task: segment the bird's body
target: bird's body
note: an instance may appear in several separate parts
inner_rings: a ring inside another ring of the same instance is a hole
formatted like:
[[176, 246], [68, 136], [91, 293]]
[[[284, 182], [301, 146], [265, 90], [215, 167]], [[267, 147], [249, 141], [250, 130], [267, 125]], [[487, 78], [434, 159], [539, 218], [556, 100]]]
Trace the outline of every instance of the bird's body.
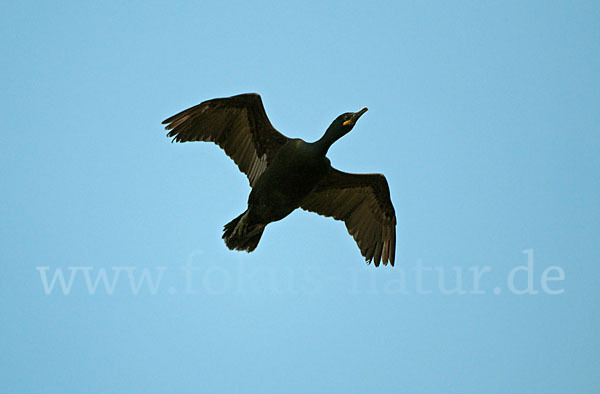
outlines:
[[368, 262], [375, 258], [375, 265], [379, 265], [380, 260], [394, 264], [396, 220], [386, 180], [381, 174], [347, 174], [334, 169], [326, 155], [329, 148], [336, 140], [350, 131], [358, 119], [367, 109], [354, 113], [341, 114], [318, 141], [310, 143], [297, 138], [287, 138], [273, 128], [267, 118], [259, 96], [255, 94], [246, 94], [223, 99], [210, 100], [182, 112], [164, 121], [174, 141], [213, 141], [222, 147], [248, 177], [252, 188], [248, 201], [248, 209], [225, 226], [223, 237], [227, 246], [231, 249], [254, 251], [267, 224], [282, 219], [298, 208], [304, 209], [345, 221], [349, 231], [354, 237]]
[[327, 173], [330, 166], [329, 160], [324, 156], [319, 155], [313, 145], [300, 139], [290, 139], [278, 152], [272, 162], [258, 179], [250, 194], [248, 202], [250, 212], [255, 211], [260, 219], [267, 223], [282, 219], [300, 206], [301, 202]]

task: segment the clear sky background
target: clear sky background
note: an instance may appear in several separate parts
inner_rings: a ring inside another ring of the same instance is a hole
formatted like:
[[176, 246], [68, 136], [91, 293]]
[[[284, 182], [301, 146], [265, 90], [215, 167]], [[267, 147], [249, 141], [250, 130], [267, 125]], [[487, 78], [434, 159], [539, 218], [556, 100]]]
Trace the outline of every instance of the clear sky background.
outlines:
[[[599, 239], [600, 5], [596, 1], [420, 2], [153, 2], [16, 2], [4, 3], [0, 19], [1, 109], [5, 127], [0, 137], [0, 248], [0, 391], [4, 393], [190, 393], [245, 392], [351, 393], [383, 392], [430, 393], [600, 393]], [[260, 93], [272, 124], [286, 135], [315, 141], [338, 114], [368, 106], [370, 110], [328, 153], [334, 167], [351, 172], [381, 172], [387, 176], [398, 219], [396, 268], [367, 266], [342, 223], [300, 211], [268, 227], [257, 250], [251, 254], [228, 251], [221, 239], [222, 226], [244, 210], [249, 189], [246, 178], [216, 145], [205, 143], [170, 144], [160, 123], [166, 117], [205, 100], [247, 92]], [[111, 281], [119, 271], [112, 294], [101, 283], [91, 295], [84, 274], [93, 281], [103, 269]], [[57, 269], [74, 280], [65, 295], [58, 280], [46, 292], [42, 273], [50, 282]], [[145, 269], [155, 286], [135, 286]], [[528, 286], [527, 262], [531, 262], [531, 294], [515, 294]], [[473, 270], [485, 271], [474, 289]], [[455, 287], [461, 277], [461, 294], [447, 293]]]

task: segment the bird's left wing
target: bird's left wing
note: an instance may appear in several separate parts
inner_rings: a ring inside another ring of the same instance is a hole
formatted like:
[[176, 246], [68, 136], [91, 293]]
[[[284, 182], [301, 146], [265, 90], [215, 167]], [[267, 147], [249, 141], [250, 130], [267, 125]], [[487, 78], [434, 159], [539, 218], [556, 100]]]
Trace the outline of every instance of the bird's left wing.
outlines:
[[209, 100], [181, 112], [161, 122], [167, 125], [165, 129], [171, 131], [166, 135], [173, 138], [173, 142], [202, 141], [208, 141], [213, 142], [220, 146], [230, 158], [232, 158], [242, 172], [246, 174], [252, 187], [264, 171], [279, 149], [288, 141], [287, 137], [277, 131], [271, 124], [264, 109], [261, 98], [258, 94], [244, 94], [231, 97]]
[[379, 266], [380, 260], [385, 266], [389, 262], [393, 267], [395, 258], [396, 228], [395, 212], [390, 197], [388, 184], [384, 176], [380, 174], [350, 174], [331, 168], [328, 174], [302, 202], [301, 208], [305, 210], [344, 221], [349, 232], [355, 240], [363, 255], [368, 263], [374, 260], [375, 266]]

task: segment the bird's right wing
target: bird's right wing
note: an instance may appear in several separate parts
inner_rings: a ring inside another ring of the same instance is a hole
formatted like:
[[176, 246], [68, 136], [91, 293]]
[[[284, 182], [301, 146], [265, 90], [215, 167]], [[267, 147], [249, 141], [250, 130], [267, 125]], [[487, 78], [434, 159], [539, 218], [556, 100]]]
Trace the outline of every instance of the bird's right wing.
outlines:
[[170, 131], [166, 136], [173, 137], [173, 142], [202, 141], [214, 142], [223, 149], [228, 156], [232, 158], [242, 172], [246, 174], [252, 187], [264, 171], [279, 149], [288, 141], [287, 137], [277, 131], [271, 124], [264, 109], [261, 98], [258, 94], [244, 94], [231, 97], [209, 100], [181, 112], [163, 121], [166, 129]]
[[389, 262], [393, 267], [395, 258], [396, 230], [396, 221], [395, 212], [390, 197], [388, 184], [384, 176], [380, 174], [350, 174], [331, 168], [329, 172], [302, 202], [301, 208], [325, 216], [344, 221], [349, 232], [354, 238], [367, 262], [374, 260], [375, 266], [379, 266], [380, 260], [385, 266]]

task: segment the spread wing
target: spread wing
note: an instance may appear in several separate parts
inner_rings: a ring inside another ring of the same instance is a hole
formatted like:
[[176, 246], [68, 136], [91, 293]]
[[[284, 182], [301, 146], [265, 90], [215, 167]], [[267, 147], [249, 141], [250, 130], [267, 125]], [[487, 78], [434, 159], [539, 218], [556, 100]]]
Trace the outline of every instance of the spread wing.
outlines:
[[252, 187], [271, 161], [280, 147], [288, 141], [287, 137], [277, 131], [271, 124], [264, 109], [261, 98], [258, 94], [243, 94], [231, 97], [209, 100], [181, 112], [163, 121], [166, 129], [170, 131], [166, 136], [173, 137], [173, 142], [203, 141], [214, 142], [223, 149], [228, 156], [233, 159], [241, 171], [247, 176]]
[[384, 176], [380, 174], [350, 174], [331, 168], [329, 173], [302, 202], [301, 207], [305, 210], [344, 221], [349, 232], [354, 238], [367, 262], [374, 260], [375, 266], [379, 266], [381, 260], [385, 266], [389, 262], [393, 267], [395, 258], [396, 226], [395, 212], [390, 197], [388, 184]]

